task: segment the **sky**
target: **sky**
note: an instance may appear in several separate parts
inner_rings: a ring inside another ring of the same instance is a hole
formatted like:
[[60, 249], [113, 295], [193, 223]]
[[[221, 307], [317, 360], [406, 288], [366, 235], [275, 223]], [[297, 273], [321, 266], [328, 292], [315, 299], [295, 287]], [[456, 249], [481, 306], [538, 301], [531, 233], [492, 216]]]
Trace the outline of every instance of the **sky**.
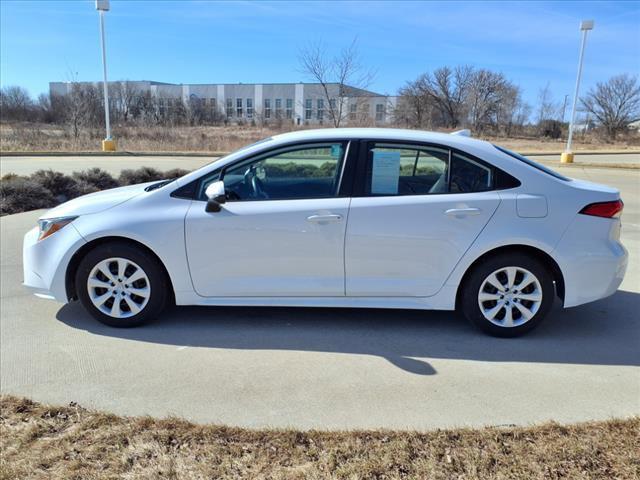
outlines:
[[[369, 90], [392, 95], [409, 80], [441, 66], [466, 64], [501, 72], [522, 88], [525, 100], [534, 105], [540, 90], [548, 84], [557, 102], [574, 92], [580, 42], [579, 20], [594, 19], [596, 28], [588, 34], [581, 91], [620, 73], [640, 74], [640, 1], [576, 2], [442, 2], [300, 1], [296, 2], [246, 1], [150, 1], [111, 0], [111, 10], [105, 15], [108, 71], [110, 80], [151, 80], [175, 83], [261, 83], [310, 81], [299, 67], [299, 50], [310, 43], [323, 41], [329, 53], [336, 53], [356, 39], [362, 63], [377, 72]], [[47, 91], [49, 81], [102, 80], [98, 17], [93, 0], [53, 1], [0, 0], [0, 86], [22, 85], [34, 96]]]

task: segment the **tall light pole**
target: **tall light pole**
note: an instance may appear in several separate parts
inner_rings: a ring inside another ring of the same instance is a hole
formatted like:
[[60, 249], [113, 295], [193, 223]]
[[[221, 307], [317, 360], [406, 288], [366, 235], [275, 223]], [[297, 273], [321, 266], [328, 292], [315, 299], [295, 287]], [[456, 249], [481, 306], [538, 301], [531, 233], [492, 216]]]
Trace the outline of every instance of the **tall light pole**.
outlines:
[[104, 28], [104, 13], [109, 10], [109, 0], [96, 0], [95, 4], [99, 14], [101, 42], [103, 73], [103, 90], [105, 114], [106, 137], [102, 142], [102, 151], [116, 151], [116, 143], [111, 137], [109, 110], [108, 88], [106, 60], [106, 50]]
[[572, 109], [566, 150], [561, 154], [561, 163], [572, 163], [574, 155], [571, 151], [571, 145], [573, 133], [575, 125], [576, 108], [579, 95], [579, 88], [581, 79], [585, 46], [586, 44], [587, 32], [593, 29], [594, 25], [594, 20], [583, 20], [580, 24], [580, 29], [582, 32], [582, 37], [579, 57], [578, 70], [574, 94], [572, 104]]

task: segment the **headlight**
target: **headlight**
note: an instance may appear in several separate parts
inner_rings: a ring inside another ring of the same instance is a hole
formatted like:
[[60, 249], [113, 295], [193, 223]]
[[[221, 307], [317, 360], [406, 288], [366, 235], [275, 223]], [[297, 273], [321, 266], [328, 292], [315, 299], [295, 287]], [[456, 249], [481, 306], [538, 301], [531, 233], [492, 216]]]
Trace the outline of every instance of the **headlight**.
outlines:
[[38, 220], [39, 231], [39, 235], [38, 240], [42, 240], [47, 237], [53, 234], [67, 225], [77, 218], [77, 216], [70, 217], [62, 217]]

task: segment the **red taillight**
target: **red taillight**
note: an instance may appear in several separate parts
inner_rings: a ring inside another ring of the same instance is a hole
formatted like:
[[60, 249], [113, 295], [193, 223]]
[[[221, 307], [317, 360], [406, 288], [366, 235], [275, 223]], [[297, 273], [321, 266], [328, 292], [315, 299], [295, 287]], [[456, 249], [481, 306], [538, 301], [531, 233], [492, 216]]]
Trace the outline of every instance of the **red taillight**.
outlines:
[[579, 213], [594, 216], [608, 218], [617, 218], [620, 216], [624, 206], [622, 200], [616, 200], [616, 201], [592, 203], [584, 207]]

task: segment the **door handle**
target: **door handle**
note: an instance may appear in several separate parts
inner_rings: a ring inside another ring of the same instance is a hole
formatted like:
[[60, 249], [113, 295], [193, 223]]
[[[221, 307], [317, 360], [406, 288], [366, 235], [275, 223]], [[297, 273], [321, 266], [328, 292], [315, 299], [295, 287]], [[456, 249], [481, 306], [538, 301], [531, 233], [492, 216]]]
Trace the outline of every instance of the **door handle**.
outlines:
[[338, 214], [327, 214], [319, 215], [318, 214], [307, 217], [307, 221], [314, 223], [318, 223], [337, 222], [342, 220], [342, 216]]
[[481, 213], [481, 209], [472, 207], [467, 208], [454, 208], [446, 210], [444, 213], [449, 216], [463, 216], [478, 215]]

